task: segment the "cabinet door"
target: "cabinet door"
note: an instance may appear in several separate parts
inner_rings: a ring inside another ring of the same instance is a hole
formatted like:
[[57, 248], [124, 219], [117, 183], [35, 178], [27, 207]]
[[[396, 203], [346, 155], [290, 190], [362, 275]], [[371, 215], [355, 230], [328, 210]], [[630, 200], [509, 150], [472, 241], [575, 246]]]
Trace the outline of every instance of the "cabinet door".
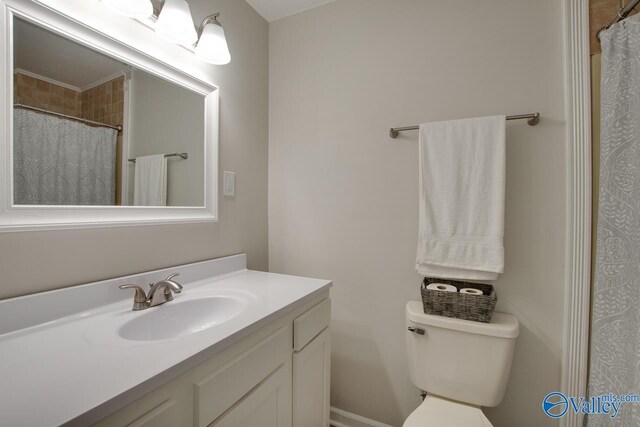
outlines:
[[329, 397], [330, 389], [330, 334], [328, 327], [299, 352], [294, 353], [293, 358], [293, 427], [329, 427], [330, 403]]
[[204, 427], [209, 425], [255, 389], [283, 365], [288, 366], [289, 371], [288, 375], [291, 379], [291, 359], [292, 333], [290, 327], [284, 327], [279, 329], [230, 361], [205, 377], [198, 380], [194, 385], [194, 406], [195, 426]]
[[291, 427], [291, 362], [283, 365], [212, 423], [209, 427]]

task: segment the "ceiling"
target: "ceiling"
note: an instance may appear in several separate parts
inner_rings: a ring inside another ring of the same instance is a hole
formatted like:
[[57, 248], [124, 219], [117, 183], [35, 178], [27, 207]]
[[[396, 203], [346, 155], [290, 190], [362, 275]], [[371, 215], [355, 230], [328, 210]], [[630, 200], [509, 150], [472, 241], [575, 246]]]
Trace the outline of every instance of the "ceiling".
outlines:
[[14, 68], [23, 70], [78, 88], [82, 88], [127, 69], [126, 65], [116, 60], [92, 50], [84, 46], [20, 19], [16, 19], [14, 25]]
[[246, 0], [254, 9], [268, 21], [271, 22], [287, 16], [295, 14], [333, 1], [335, 0]]

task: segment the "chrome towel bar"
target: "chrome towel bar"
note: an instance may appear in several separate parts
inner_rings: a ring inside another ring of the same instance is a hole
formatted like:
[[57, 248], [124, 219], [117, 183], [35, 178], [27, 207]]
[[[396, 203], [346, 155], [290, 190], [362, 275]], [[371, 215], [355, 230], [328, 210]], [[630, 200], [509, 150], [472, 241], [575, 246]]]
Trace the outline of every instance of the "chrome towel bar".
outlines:
[[[173, 153], [169, 154], [165, 154], [164, 158], [175, 157], [180, 157], [185, 160], [188, 159], [188, 153]], [[136, 159], [128, 159], [129, 162], [135, 163], [136, 161]]]
[[[540, 120], [540, 114], [539, 112], [527, 114], [506, 116], [506, 120], [518, 120], [527, 119], [527, 122], [530, 126], [534, 126], [538, 124]], [[416, 126], [411, 126], [391, 128], [389, 133], [390, 137], [395, 139], [399, 134], [399, 132], [411, 130], [418, 130], [420, 126], [414, 125]]]

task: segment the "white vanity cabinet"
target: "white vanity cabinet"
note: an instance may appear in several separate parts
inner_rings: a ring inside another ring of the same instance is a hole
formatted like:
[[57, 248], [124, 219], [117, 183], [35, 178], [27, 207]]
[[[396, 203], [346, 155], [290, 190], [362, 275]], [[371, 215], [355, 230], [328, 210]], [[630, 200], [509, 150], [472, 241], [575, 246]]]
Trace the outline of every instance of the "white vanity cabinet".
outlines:
[[98, 422], [95, 426], [178, 427], [327, 427], [329, 418], [330, 337], [328, 328], [330, 320], [330, 301], [327, 291], [319, 296], [276, 318], [268, 321], [257, 330], [237, 340], [217, 354]]
[[329, 425], [330, 369], [330, 336], [327, 319], [330, 319], [330, 300], [327, 298], [294, 320], [293, 389], [293, 426], [325, 427]]
[[329, 425], [330, 369], [330, 336], [328, 326], [303, 349], [293, 354], [293, 387], [295, 391], [293, 397], [293, 426], [325, 427]]

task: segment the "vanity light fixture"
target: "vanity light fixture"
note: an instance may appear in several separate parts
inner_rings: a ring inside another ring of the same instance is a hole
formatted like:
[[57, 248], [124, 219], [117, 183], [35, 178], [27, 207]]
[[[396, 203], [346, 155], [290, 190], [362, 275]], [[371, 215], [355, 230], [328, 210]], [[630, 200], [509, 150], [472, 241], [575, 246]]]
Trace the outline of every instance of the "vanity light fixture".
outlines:
[[229, 64], [231, 58], [224, 31], [221, 24], [218, 20], [220, 13], [216, 13], [208, 16], [203, 20], [197, 32], [194, 26], [189, 5], [186, 0], [161, 0], [161, 10], [155, 10], [150, 0], [100, 0], [108, 7], [120, 14], [128, 17], [143, 20], [152, 16], [156, 18], [154, 30], [162, 36], [173, 42], [191, 48], [195, 43], [195, 53], [198, 58], [210, 64], [219, 65]]
[[131, 18], [144, 19], [153, 15], [153, 6], [150, 0], [101, 0], [107, 7], [124, 16]]
[[197, 41], [198, 36], [194, 26], [192, 17], [188, 3], [184, 0], [165, 0], [155, 26], [155, 31], [170, 40], [178, 44], [185, 45], [192, 45]]
[[199, 29], [199, 39], [196, 46], [195, 51], [196, 56], [207, 63], [218, 65], [228, 64], [231, 59], [224, 31], [220, 23], [217, 19], [221, 13], [216, 13], [205, 18], [202, 22]]

